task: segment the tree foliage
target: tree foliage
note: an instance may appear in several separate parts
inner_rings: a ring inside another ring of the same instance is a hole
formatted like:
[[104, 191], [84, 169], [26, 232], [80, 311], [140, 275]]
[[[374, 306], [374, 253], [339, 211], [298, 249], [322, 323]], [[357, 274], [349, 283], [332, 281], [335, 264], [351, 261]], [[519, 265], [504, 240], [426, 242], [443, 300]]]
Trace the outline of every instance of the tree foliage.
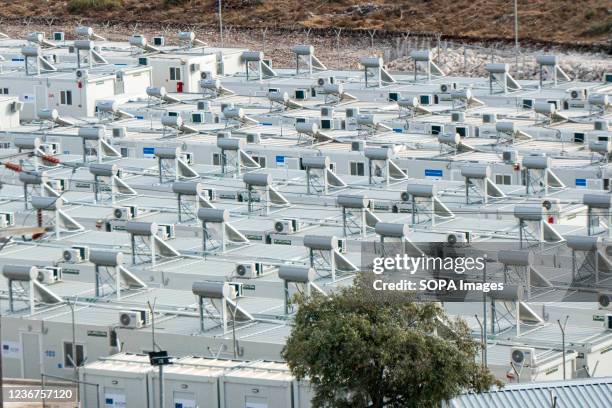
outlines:
[[315, 396], [313, 402], [314, 407], [395, 407], [438, 407], [440, 402], [448, 400], [464, 391], [482, 392], [495, 384], [500, 385], [488, 371], [474, 360], [481, 346], [472, 339], [467, 325], [462, 320], [451, 320], [437, 304], [415, 302], [410, 294], [403, 292], [374, 291], [371, 274], [364, 274], [359, 276], [354, 285], [337, 291], [327, 298], [318, 294], [310, 297], [298, 296], [295, 300], [299, 307], [295, 317], [294, 327], [282, 354], [296, 378], [308, 378], [314, 388]]

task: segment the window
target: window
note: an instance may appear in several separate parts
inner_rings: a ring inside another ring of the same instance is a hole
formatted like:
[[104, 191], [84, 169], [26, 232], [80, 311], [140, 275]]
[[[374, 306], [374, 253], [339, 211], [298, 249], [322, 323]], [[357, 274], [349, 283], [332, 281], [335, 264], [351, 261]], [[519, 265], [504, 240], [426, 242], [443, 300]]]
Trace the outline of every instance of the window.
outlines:
[[120, 149], [120, 153], [122, 157], [129, 157], [129, 152], [128, 148], [123, 147]]
[[180, 81], [181, 79], [181, 73], [180, 68], [172, 67], [170, 67], [170, 80], [175, 81]]
[[76, 345], [76, 361], [74, 360], [73, 355], [73, 342], [64, 342], [64, 367], [69, 368], [74, 367], [73, 362], [76, 363], [77, 367], [82, 365], [85, 359], [84, 356], [84, 347], [81, 343]]
[[362, 176], [365, 174], [364, 166], [364, 162], [350, 162], [350, 173], [351, 175]]
[[220, 153], [213, 153], [213, 165], [217, 166], [221, 165], [221, 161], [220, 157], [221, 157]]
[[5, 95], [9, 94], [9, 89], [7, 88], [0, 88], [0, 94], [5, 94]]
[[72, 91], [61, 91], [60, 94], [60, 104], [65, 105], [72, 105]]
[[255, 160], [259, 164], [261, 168], [265, 168], [266, 166], [266, 157], [264, 156], [252, 156], [253, 160]]
[[511, 185], [511, 176], [509, 175], [501, 175], [499, 174], [495, 176], [495, 180], [496, 184], [505, 185]]

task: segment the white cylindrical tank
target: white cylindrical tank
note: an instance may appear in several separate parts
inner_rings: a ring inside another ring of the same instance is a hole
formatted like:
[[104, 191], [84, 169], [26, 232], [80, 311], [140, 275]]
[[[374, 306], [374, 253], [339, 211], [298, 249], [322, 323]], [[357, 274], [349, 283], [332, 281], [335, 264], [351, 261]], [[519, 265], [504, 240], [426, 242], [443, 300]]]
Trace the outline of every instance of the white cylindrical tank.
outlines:
[[114, 164], [93, 163], [89, 165], [89, 170], [92, 175], [103, 177], [111, 177], [117, 175], [118, 170], [118, 166]]
[[380, 57], [375, 56], [371, 56], [369, 57], [361, 57], [360, 60], [360, 64], [368, 68], [375, 68], [382, 67], [383, 65], [383, 59]]
[[273, 91], [268, 93], [268, 99], [271, 101], [279, 103], [285, 103], [289, 100], [289, 96], [287, 92]]
[[304, 266], [290, 265], [281, 265], [279, 268], [278, 275], [280, 279], [290, 282], [307, 283], [314, 280], [315, 276], [315, 272], [312, 268]]
[[264, 56], [263, 52], [259, 51], [243, 51], [242, 56], [243, 60], [249, 62], [262, 60]]
[[297, 45], [292, 48], [292, 50], [295, 54], [300, 55], [305, 55], [305, 56], [314, 54], [314, 47], [311, 45], [307, 45], [303, 44], [301, 45]]
[[32, 185], [39, 185], [48, 181], [48, 176], [47, 172], [19, 172], [19, 179], [23, 184]]
[[54, 211], [63, 208], [63, 200], [58, 197], [34, 196], [31, 199], [31, 203], [33, 208], [43, 210]]
[[133, 35], [129, 37], [129, 43], [131, 46], [138, 47], [144, 47], [147, 45], [147, 41], [145, 37], [141, 35]]
[[510, 121], [499, 121], [501, 122], [496, 122], [495, 127], [497, 132], [509, 134], [514, 134], [515, 132], [515, 123]]
[[173, 128], [179, 128], [183, 125], [183, 121], [182, 117], [178, 115], [174, 116], [165, 115], [161, 117], [161, 122], [163, 126], [165, 126]]
[[338, 206], [346, 208], [352, 208], [359, 209], [366, 208], [370, 205], [370, 200], [364, 195], [339, 195], [337, 198], [337, 202]]
[[457, 133], [441, 133], [437, 135], [438, 142], [444, 144], [456, 145], [459, 144], [461, 139], [459, 134]]
[[104, 138], [105, 133], [105, 129], [102, 127], [83, 127], [78, 129], [78, 135], [85, 140], [89, 140], [96, 141]]
[[178, 37], [180, 41], [187, 41], [191, 42], [195, 40], [195, 33], [191, 31], [183, 31], [185, 32], [180, 32], [178, 33]]
[[221, 88], [221, 81], [217, 79], [202, 79], [204, 80], [200, 80], [199, 84], [201, 89], [218, 90], [222, 89]]
[[485, 64], [485, 70], [490, 73], [507, 73], [509, 70], [509, 65], [504, 63], [489, 63]]
[[523, 167], [529, 169], [541, 170], [546, 169], [550, 166], [550, 158], [545, 156], [524, 156], [522, 163]]
[[578, 236], [572, 235], [574, 236], [567, 236], [565, 237], [568, 248], [570, 248], [576, 251], [594, 251], [597, 249], [599, 242], [599, 238], [592, 236]]
[[39, 148], [41, 145], [41, 140], [39, 137], [31, 135], [16, 135], [14, 141], [15, 147], [22, 149], [34, 150]]
[[8, 264], [3, 266], [2, 271], [3, 275], [9, 280], [22, 281], [28, 281], [35, 280], [38, 274], [38, 270], [35, 266], [18, 265], [14, 265]]
[[418, 61], [431, 61], [431, 55], [429, 50], [415, 50], [410, 53], [410, 56], [413, 60]]
[[59, 118], [59, 114], [57, 110], [55, 109], [42, 109], [38, 111], [38, 118], [42, 120], [55, 121]]
[[244, 141], [243, 139], [227, 137], [222, 137], [224, 138], [217, 138], [217, 147], [218, 147], [223, 150], [232, 151], [236, 151], [242, 148]]
[[608, 209], [612, 207], [612, 195], [608, 194], [584, 194], [583, 199], [583, 204], [588, 206], [592, 208], [597, 208]]
[[272, 176], [267, 173], [260, 173], [250, 172], [244, 174], [243, 178], [243, 182], [248, 186], [259, 186], [263, 187], [268, 186], [272, 184]]
[[535, 112], [545, 115], [549, 115], [553, 114], [556, 110], [555, 104], [544, 101], [535, 101], [533, 107]]
[[96, 265], [103, 266], [115, 267], [122, 264], [123, 258], [123, 253], [119, 251], [98, 250], [90, 250], [89, 258], [90, 262]]
[[125, 225], [125, 229], [129, 234], [139, 236], [149, 236], [153, 235], [158, 231], [158, 227], [157, 223], [151, 222], [132, 221], [128, 221]]
[[400, 223], [394, 223], [378, 222], [375, 226], [375, 232], [382, 237], [401, 238], [406, 237], [409, 231], [408, 225]]
[[318, 126], [317, 124], [313, 122], [309, 123], [305, 122], [297, 122], [295, 125], [295, 130], [299, 133], [305, 134], [311, 136], [316, 134], [318, 130]]
[[522, 299], [524, 295], [524, 290], [523, 286], [511, 285], [504, 285], [504, 289], [500, 290], [491, 290], [488, 294], [490, 298], [499, 300], [508, 301], [516, 301]]
[[220, 223], [228, 222], [230, 218], [229, 211], [225, 209], [203, 208], [199, 208], [197, 215], [199, 219], [203, 222]]
[[94, 49], [94, 41], [90, 40], [75, 40], [74, 43], [74, 47], [79, 50], [90, 50]]
[[245, 116], [243, 108], [227, 107], [222, 112], [224, 117], [228, 119], [241, 119]]
[[461, 175], [467, 178], [482, 179], [491, 177], [491, 167], [484, 165], [470, 165], [461, 168]]
[[607, 94], [603, 94], [593, 93], [588, 96], [588, 103], [591, 105], [595, 106], [606, 107], [610, 104], [608, 95]]
[[155, 150], [155, 156], [161, 159], [176, 159], [179, 155], [181, 150], [177, 147], [156, 147]]
[[536, 58], [536, 62], [540, 65], [549, 66], [553, 66], [558, 64], [558, 57], [555, 55], [537, 55]]
[[398, 106], [408, 108], [414, 108], [419, 106], [420, 105], [417, 97], [413, 97], [411, 98], [402, 98], [397, 101]]
[[118, 102], [115, 100], [100, 100], [96, 101], [96, 107], [99, 112], [116, 112], [118, 109]]
[[201, 194], [203, 191], [203, 184], [196, 182], [174, 182], [172, 185], [172, 189], [175, 194], [179, 194], [183, 195], [194, 196]]
[[147, 87], [146, 90], [147, 95], [151, 97], [164, 98], [167, 94], [167, 92], [165, 87], [161, 86], [162, 87]]
[[305, 235], [303, 239], [303, 246], [313, 250], [336, 250], [338, 247], [338, 239], [334, 236], [309, 235]]
[[211, 281], [201, 281], [192, 283], [192, 291], [194, 295], [206, 298], [220, 299], [229, 297], [230, 291], [229, 285], [227, 282]]
[[75, 32], [76, 36], [81, 37], [91, 37], [93, 34], [93, 28], [85, 26], [78, 26], [75, 30]]
[[39, 46], [26, 46], [21, 49], [22, 56], [23, 55], [27, 57], [36, 57], [43, 54]]
[[44, 39], [45, 38], [43, 33], [39, 32], [30, 32], [32, 33], [28, 33], [26, 37], [27, 41], [35, 43], [39, 43], [43, 41]]
[[604, 141], [594, 140], [590, 140], [588, 146], [590, 151], [596, 152], [604, 154], [611, 153], [612, 151], [612, 143], [608, 140]]
[[538, 205], [516, 205], [514, 208], [514, 216], [520, 220], [531, 221], [541, 221], [544, 215], [543, 212], [543, 207]]
[[329, 157], [325, 156], [307, 156], [302, 158], [302, 165], [304, 168], [315, 169], [324, 169], [329, 168], [330, 162]]
[[467, 88], [462, 89], [452, 90], [451, 91], [451, 98], [455, 100], [470, 100], [472, 97], [472, 93], [471, 89]]
[[408, 184], [406, 188], [406, 192], [410, 195], [416, 197], [430, 198], [435, 196], [437, 190], [435, 185], [425, 184]]
[[370, 160], [376, 160], [385, 161], [391, 158], [392, 154], [392, 149], [385, 147], [366, 147], [364, 150], [364, 156]]
[[502, 263], [506, 265], [519, 266], [530, 266], [533, 262], [533, 253], [527, 250], [523, 251], [517, 250], [502, 250], [498, 252], [498, 262]]
[[344, 87], [342, 83], [326, 83], [323, 85], [323, 89], [324, 93], [328, 94], [337, 95], [342, 95], [344, 92]]

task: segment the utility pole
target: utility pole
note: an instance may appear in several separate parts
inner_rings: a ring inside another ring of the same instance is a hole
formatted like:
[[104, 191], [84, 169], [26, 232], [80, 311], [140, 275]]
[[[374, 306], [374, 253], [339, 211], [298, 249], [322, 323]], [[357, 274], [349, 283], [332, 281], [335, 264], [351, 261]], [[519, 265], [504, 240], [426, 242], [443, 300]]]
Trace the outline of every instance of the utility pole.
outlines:
[[221, 44], [221, 48], [225, 47], [224, 46], [223, 30], [222, 15], [222, 0], [218, 0], [218, 6], [219, 26], [220, 38]]
[[517, 4], [518, 0], [514, 0], [514, 20], [515, 42], [515, 65], [517, 73], [518, 75], [518, 68], [519, 48], [518, 25], [518, 6]]
[[563, 379], [566, 380], [566, 356], [565, 335], [565, 331], [568, 319], [569, 319], [569, 315], [567, 315], [563, 324], [562, 325], [560, 319], [557, 320], [559, 326], [562, 334], [562, 349], [563, 369]]

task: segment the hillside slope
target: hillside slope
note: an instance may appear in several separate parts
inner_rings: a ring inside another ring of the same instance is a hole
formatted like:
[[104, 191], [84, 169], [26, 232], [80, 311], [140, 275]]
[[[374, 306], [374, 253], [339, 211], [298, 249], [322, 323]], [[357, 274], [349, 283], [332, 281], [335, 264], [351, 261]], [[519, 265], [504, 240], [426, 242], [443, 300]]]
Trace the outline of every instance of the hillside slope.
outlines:
[[[225, 24], [237, 27], [318, 28], [342, 27], [357, 29], [376, 29], [396, 32], [427, 33], [439, 32], [452, 37], [507, 39], [513, 38], [513, 2], [509, 0], [371, 0], [362, 2], [342, 0], [223, 0], [223, 16]], [[117, 21], [204, 25], [217, 24], [217, 0], [77, 0], [51, 1], [29, 0], [0, 0], [0, 16], [11, 19], [25, 17], [56, 17], [64, 20], [85, 17], [101, 21], [110, 20]], [[612, 36], [612, 2], [599, 0], [519, 0], [520, 34], [522, 40], [564, 43], [609, 44]], [[90, 5], [101, 2], [111, 4], [109, 8], [96, 9]], [[86, 5], [74, 8], [75, 4]]]

